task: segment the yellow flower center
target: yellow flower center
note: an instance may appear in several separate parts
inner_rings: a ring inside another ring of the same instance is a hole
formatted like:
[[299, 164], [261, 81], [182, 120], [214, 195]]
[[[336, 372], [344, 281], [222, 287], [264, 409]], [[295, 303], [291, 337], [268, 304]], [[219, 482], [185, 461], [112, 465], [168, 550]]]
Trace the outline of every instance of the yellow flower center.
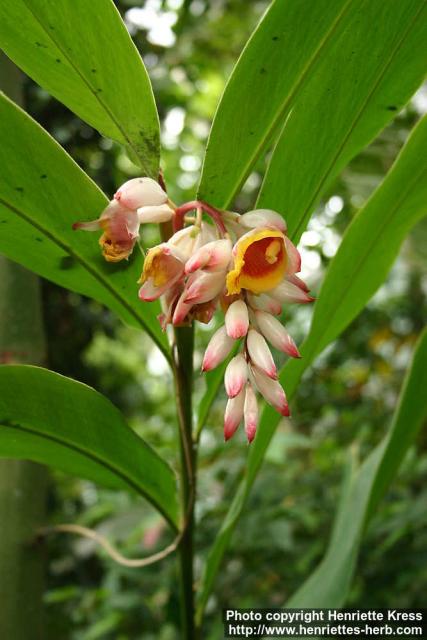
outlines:
[[243, 289], [247, 289], [255, 293], [259, 293], [267, 291], [278, 285], [284, 277], [287, 260], [283, 233], [277, 230], [263, 229], [254, 233], [242, 237], [236, 244], [233, 270], [228, 273], [226, 282], [228, 295], [238, 294]]

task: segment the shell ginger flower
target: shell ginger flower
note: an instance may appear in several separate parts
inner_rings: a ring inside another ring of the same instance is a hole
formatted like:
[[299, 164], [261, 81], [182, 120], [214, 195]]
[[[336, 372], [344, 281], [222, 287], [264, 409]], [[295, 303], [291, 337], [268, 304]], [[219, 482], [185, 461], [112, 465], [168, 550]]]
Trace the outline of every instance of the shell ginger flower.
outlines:
[[259, 210], [238, 216], [228, 212], [225, 217], [237, 238], [232, 251], [232, 263], [226, 277], [226, 290], [222, 300], [226, 324], [216, 332], [208, 345], [203, 359], [202, 370], [209, 371], [225, 360], [239, 339], [243, 339], [243, 350], [229, 362], [225, 372], [225, 388], [229, 398], [225, 412], [224, 436], [227, 441], [234, 433], [243, 419], [247, 438], [250, 443], [255, 436], [259, 417], [256, 395], [257, 390], [282, 416], [289, 416], [289, 408], [284, 390], [279, 382], [276, 366], [269, 345], [291, 357], [298, 358], [300, 354], [292, 338], [276, 316], [280, 315], [283, 303], [307, 303], [313, 300], [308, 294], [308, 286], [295, 274], [300, 271], [301, 259], [297, 249], [286, 235], [286, 225], [282, 217], [270, 210]]
[[117, 191], [112, 199], [96, 221], [84, 222], [78, 222], [73, 225], [73, 229], [90, 231], [103, 230], [99, 242], [105, 259], [109, 262], [118, 262], [129, 257], [132, 252], [139, 235], [140, 224], [150, 222], [164, 222], [171, 219], [174, 213], [168, 202], [168, 196], [157, 182], [147, 177], [132, 179], [124, 183]]

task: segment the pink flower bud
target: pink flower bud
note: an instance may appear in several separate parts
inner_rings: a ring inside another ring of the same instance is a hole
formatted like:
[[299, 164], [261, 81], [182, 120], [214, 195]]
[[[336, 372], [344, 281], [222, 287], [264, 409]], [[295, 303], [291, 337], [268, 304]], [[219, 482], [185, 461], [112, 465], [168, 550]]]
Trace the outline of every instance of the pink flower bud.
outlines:
[[255, 436], [259, 418], [258, 406], [257, 402], [256, 395], [251, 384], [247, 382], [246, 389], [244, 407], [244, 416], [245, 432], [249, 443], [251, 443]]
[[287, 229], [286, 223], [282, 216], [273, 210], [263, 209], [259, 209], [250, 211], [240, 216], [238, 219], [239, 224], [246, 228], [267, 227], [274, 227], [285, 233]]
[[280, 414], [286, 417], [290, 415], [289, 408], [284, 390], [283, 389], [278, 381], [273, 381], [256, 367], [251, 367], [251, 372], [256, 386], [258, 390], [268, 403], [274, 407]]
[[274, 315], [280, 315], [282, 311], [282, 306], [279, 301], [278, 301], [266, 294], [262, 294], [256, 295], [248, 293], [247, 295], [250, 306], [254, 309], [258, 309], [270, 313]]
[[225, 324], [228, 335], [232, 338], [237, 339], [247, 335], [249, 325], [248, 310], [246, 304], [241, 300], [235, 300], [228, 308], [225, 315]]
[[261, 332], [274, 347], [283, 352], [295, 358], [299, 358], [300, 356], [299, 352], [293, 340], [285, 328], [280, 322], [280, 321], [271, 315], [262, 311], [256, 311], [255, 314], [256, 321]]
[[225, 274], [221, 272], [207, 273], [202, 271], [194, 275], [197, 275], [186, 289], [186, 295], [184, 302], [188, 303], [199, 304], [207, 302], [220, 294], [224, 288], [225, 282]]
[[224, 437], [226, 441], [234, 434], [240, 423], [243, 417], [246, 392], [244, 387], [237, 396], [228, 400], [226, 407], [224, 418]]
[[186, 274], [191, 273], [199, 269], [203, 269], [206, 271], [214, 272], [226, 269], [231, 259], [232, 244], [230, 240], [226, 239], [221, 239], [202, 245], [189, 259], [186, 264]]
[[309, 288], [305, 282], [300, 278], [294, 274], [289, 274], [285, 276], [286, 280], [300, 288], [303, 291], [307, 293], [309, 292]]
[[301, 270], [301, 257], [299, 252], [295, 246], [288, 237], [285, 237], [285, 248], [287, 256], [287, 263], [286, 272], [289, 274], [293, 274]]
[[172, 319], [172, 323], [176, 326], [182, 324], [186, 318], [191, 309], [192, 309], [193, 305], [192, 303], [187, 304], [184, 300], [186, 296], [186, 290], [184, 290], [180, 296], [175, 307]]
[[252, 328], [248, 333], [247, 338], [247, 347], [251, 362], [264, 372], [268, 377], [274, 380], [277, 379], [277, 370], [271, 353], [263, 336]]
[[202, 366], [202, 371], [208, 371], [213, 369], [219, 365], [229, 354], [234, 344], [234, 340], [227, 335], [225, 326], [221, 326], [213, 335], [208, 345], [204, 355]]
[[248, 376], [248, 367], [244, 355], [240, 354], [230, 360], [225, 372], [224, 381], [227, 394], [230, 398], [233, 398], [239, 394], [247, 382]]
[[151, 223], [161, 223], [166, 222], [171, 220], [174, 214], [174, 210], [167, 204], [163, 204], [157, 206], [151, 205], [138, 208], [137, 212], [139, 221], [140, 224]]
[[142, 177], [129, 180], [122, 185], [117, 191], [114, 196], [115, 200], [119, 201], [122, 205], [134, 210], [146, 206], [155, 206], [165, 204], [168, 199], [167, 195], [156, 181], [147, 177]]
[[276, 288], [269, 290], [269, 295], [273, 297], [281, 303], [311, 303], [314, 299], [298, 286], [285, 279]]

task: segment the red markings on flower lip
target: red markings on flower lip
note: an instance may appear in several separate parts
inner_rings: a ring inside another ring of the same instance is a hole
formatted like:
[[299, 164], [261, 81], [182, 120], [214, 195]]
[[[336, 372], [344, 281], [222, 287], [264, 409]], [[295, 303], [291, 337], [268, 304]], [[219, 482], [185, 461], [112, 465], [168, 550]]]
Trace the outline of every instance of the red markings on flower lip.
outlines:
[[[275, 238], [267, 237], [253, 242], [246, 250], [244, 256], [244, 264], [242, 272], [252, 277], [262, 277], [277, 269], [277, 265], [283, 261], [284, 257], [284, 242], [280, 238], [274, 237]], [[270, 245], [275, 242], [280, 242], [280, 248], [275, 258], [272, 262], [267, 259], [267, 252]]]

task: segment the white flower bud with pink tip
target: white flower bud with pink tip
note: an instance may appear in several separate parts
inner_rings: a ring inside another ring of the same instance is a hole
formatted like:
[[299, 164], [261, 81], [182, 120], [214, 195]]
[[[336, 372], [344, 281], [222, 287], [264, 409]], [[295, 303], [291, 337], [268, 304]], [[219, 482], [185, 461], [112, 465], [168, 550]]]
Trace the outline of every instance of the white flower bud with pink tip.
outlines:
[[248, 333], [246, 343], [251, 362], [264, 372], [268, 377], [274, 380], [277, 379], [277, 370], [272, 355], [264, 338], [258, 331], [251, 329]]
[[118, 189], [113, 198], [118, 201], [123, 205], [131, 209], [137, 209], [146, 206], [154, 206], [161, 205], [167, 202], [168, 196], [158, 183], [153, 179], [146, 177], [139, 177], [127, 181]]
[[221, 293], [225, 285], [225, 274], [222, 272], [206, 273], [202, 271], [194, 275], [196, 276], [186, 288], [186, 295], [184, 299], [185, 303], [201, 304], [213, 299]]
[[230, 398], [233, 398], [239, 394], [246, 384], [248, 377], [248, 366], [243, 354], [239, 354], [230, 360], [225, 372], [224, 381], [225, 387], [227, 394]]
[[285, 393], [279, 382], [276, 380], [272, 380], [268, 377], [256, 367], [251, 367], [252, 378], [257, 388], [266, 401], [271, 405], [282, 415], [286, 417], [290, 415], [289, 408]]
[[235, 300], [228, 308], [225, 315], [225, 324], [228, 335], [232, 338], [237, 339], [245, 336], [248, 332], [249, 322], [248, 311], [247, 306], [243, 300]]
[[285, 279], [276, 287], [269, 291], [269, 295], [273, 297], [281, 303], [311, 303], [314, 299], [298, 286]]
[[173, 218], [174, 210], [167, 204], [157, 205], [159, 206], [154, 205], [144, 206], [137, 209], [138, 219], [140, 224], [151, 223], [161, 223], [169, 221]]
[[221, 326], [213, 335], [209, 343], [205, 352], [202, 364], [202, 371], [209, 371], [215, 368], [227, 358], [233, 347], [235, 341], [227, 335], [225, 326]]
[[232, 242], [228, 239], [221, 239], [202, 245], [189, 259], [186, 264], [185, 270], [187, 274], [191, 273], [199, 269], [203, 269], [210, 272], [225, 270], [230, 262], [232, 254]]
[[224, 418], [224, 437], [226, 441], [235, 433], [243, 417], [246, 391], [244, 387], [237, 396], [228, 400], [226, 407]]
[[255, 392], [250, 382], [246, 384], [246, 389], [244, 407], [244, 416], [245, 432], [249, 443], [251, 443], [255, 437], [256, 431], [258, 425], [259, 417], [258, 405]]
[[255, 311], [255, 317], [259, 330], [272, 345], [279, 350], [295, 358], [299, 358], [300, 355], [295, 343], [285, 328], [278, 319], [268, 313], [261, 311]]
[[250, 211], [240, 216], [238, 219], [239, 224], [246, 228], [251, 229], [258, 227], [273, 227], [278, 229], [284, 233], [286, 232], [287, 228], [286, 222], [280, 214], [272, 210], [264, 209], [258, 209], [256, 210]]
[[250, 305], [253, 309], [258, 309], [270, 313], [274, 315], [280, 315], [282, 311], [282, 306], [280, 302], [266, 294], [262, 294], [256, 295], [249, 293], [247, 295], [248, 301]]

